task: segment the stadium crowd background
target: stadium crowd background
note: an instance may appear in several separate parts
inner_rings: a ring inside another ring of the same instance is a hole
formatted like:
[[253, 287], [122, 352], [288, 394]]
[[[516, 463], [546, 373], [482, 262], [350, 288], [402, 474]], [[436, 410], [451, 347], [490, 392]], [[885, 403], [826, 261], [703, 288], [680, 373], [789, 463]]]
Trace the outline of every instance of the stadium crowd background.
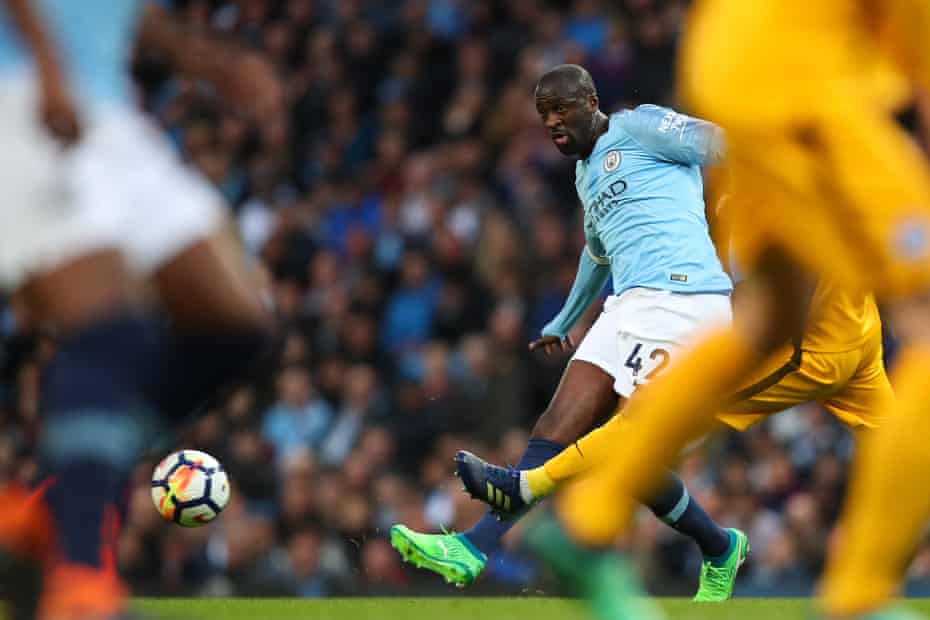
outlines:
[[[174, 78], [159, 59], [140, 51], [136, 63], [140, 97], [186, 158], [223, 191], [246, 248], [271, 288], [286, 338], [273, 370], [208, 407], [174, 445], [203, 449], [223, 460], [233, 479], [233, 500], [218, 523], [196, 531], [162, 523], [150, 504], [148, 482], [154, 460], [173, 447], [167, 443], [137, 470], [118, 556], [124, 574], [139, 593], [163, 594], [324, 596], [338, 594], [447, 593], [436, 576], [403, 568], [384, 535], [395, 521], [423, 530], [466, 529], [484, 510], [466, 497], [451, 474], [454, 451], [465, 447], [498, 462], [517, 462], [533, 422], [546, 406], [568, 356], [530, 355], [525, 345], [557, 311], [571, 284], [583, 240], [573, 182], [573, 162], [561, 157], [542, 130], [530, 94], [542, 71], [563, 61], [583, 64], [593, 72], [605, 111], [642, 102], [672, 104], [675, 47], [686, 3], [682, 1], [402, 0], [177, 0], [170, 2], [191, 26], [213, 30], [268, 54], [284, 81], [290, 115], [256, 127], [220, 105], [207, 87]], [[841, 501], [852, 440], [818, 406], [806, 406], [784, 414], [742, 435], [729, 434], [686, 456], [681, 470], [689, 488], [721, 522], [747, 530], [754, 552], [738, 583], [737, 594], [801, 595], [813, 588]], [[0, 387], [0, 479], [34, 480], [38, 471], [32, 448], [37, 421], [39, 371], [53, 346], [41, 338], [36, 346], [19, 332], [26, 320], [9, 300], [2, 308], [4, 379]], [[651, 518], [643, 518], [632, 541], [655, 593], [689, 594], [700, 567], [697, 549]], [[469, 592], [553, 590], [517, 547], [489, 565], [488, 575]], [[930, 579], [930, 548], [922, 549], [912, 571], [912, 589]]]

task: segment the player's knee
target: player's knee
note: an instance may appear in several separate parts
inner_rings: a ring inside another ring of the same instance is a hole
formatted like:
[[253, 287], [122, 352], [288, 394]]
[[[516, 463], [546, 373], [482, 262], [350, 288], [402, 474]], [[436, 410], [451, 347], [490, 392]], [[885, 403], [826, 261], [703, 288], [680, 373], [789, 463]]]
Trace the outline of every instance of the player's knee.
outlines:
[[531, 439], [541, 439], [566, 445], [575, 441], [585, 433], [591, 424], [569, 408], [550, 405], [539, 418], [533, 428], [531, 434]]
[[77, 331], [116, 314], [130, 302], [128, 296], [130, 277], [120, 251], [110, 248], [88, 253], [58, 268], [32, 279], [22, 290], [23, 298], [26, 302], [31, 316], [39, 323], [53, 324], [59, 333], [69, 333]]
[[588, 402], [565, 406], [565, 401], [558, 401], [549, 405], [537, 421], [531, 432], [531, 439], [542, 439], [566, 445], [574, 442], [587, 433], [610, 420], [611, 416], [623, 406], [624, 399], [617, 400], [616, 396], [612, 397], [609, 403], [599, 403], [593, 406]]
[[544, 439], [550, 441], [558, 441], [564, 443], [565, 434], [564, 424], [560, 421], [558, 413], [549, 406], [537, 420], [532, 429], [531, 434], [531, 439]]

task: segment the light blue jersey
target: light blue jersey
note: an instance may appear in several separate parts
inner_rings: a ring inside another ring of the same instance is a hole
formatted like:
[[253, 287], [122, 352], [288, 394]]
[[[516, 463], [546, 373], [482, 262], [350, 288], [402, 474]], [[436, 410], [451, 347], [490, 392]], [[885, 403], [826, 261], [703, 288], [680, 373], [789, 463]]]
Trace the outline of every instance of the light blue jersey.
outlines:
[[564, 336], [590, 303], [602, 290], [608, 276], [612, 276], [614, 293], [618, 295], [631, 288], [642, 287], [684, 293], [730, 293], [733, 284], [721, 265], [709, 235], [705, 214], [701, 166], [720, 160], [724, 146], [722, 130], [710, 123], [685, 116], [670, 109], [653, 105], [645, 105], [611, 115], [608, 130], [597, 141], [590, 156], [576, 163], [576, 189], [584, 210], [584, 230], [587, 244], [569, 300], [558, 316], [543, 329], [543, 334]]
[[[68, 81], [81, 108], [93, 108], [99, 105], [128, 104], [133, 100], [129, 65], [143, 0], [36, 0], [34, 4], [44, 27], [54, 43]], [[31, 54], [16, 31], [5, 9], [0, 4], [0, 78], [21, 72], [32, 64]]]
[[714, 161], [723, 147], [722, 132], [714, 125], [679, 114], [667, 108], [650, 104], [611, 115], [608, 131], [598, 139], [590, 156], [576, 163], [576, 189], [584, 208], [584, 228], [588, 244], [593, 254], [609, 259], [616, 295], [632, 287], [644, 287], [688, 293], [730, 292], [732, 285], [721, 265], [709, 236], [705, 215], [701, 166]]

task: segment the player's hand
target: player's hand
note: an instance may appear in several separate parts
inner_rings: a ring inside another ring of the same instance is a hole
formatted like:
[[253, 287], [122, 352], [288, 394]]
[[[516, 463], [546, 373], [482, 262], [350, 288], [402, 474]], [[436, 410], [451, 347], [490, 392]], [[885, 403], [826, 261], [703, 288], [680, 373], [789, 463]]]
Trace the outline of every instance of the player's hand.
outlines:
[[533, 341], [529, 343], [529, 350], [534, 351], [541, 348], [546, 355], [556, 352], [563, 352], [574, 348], [574, 344], [570, 336], [566, 336], [563, 340], [560, 336], [546, 335], [539, 339]]
[[41, 121], [48, 132], [67, 147], [73, 144], [80, 138], [81, 129], [77, 111], [69, 93], [60, 80], [46, 80], [42, 86], [39, 104], [40, 108], [39, 112]]
[[235, 62], [230, 64], [230, 70], [222, 84], [218, 85], [232, 104], [253, 120], [262, 121], [284, 113], [284, 90], [272, 64], [257, 54], [250, 52], [241, 52]]

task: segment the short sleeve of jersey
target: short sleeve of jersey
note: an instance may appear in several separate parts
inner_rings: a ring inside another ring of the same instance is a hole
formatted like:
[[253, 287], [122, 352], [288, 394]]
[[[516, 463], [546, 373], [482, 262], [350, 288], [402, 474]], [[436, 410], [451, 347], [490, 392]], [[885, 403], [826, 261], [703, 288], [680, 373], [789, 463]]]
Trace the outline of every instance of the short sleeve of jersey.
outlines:
[[725, 143], [723, 130], [712, 123], [681, 114], [669, 108], [653, 105], [642, 105], [634, 109], [625, 111], [617, 116], [623, 130], [644, 149], [663, 159], [687, 165], [705, 165], [717, 163], [724, 157]]

